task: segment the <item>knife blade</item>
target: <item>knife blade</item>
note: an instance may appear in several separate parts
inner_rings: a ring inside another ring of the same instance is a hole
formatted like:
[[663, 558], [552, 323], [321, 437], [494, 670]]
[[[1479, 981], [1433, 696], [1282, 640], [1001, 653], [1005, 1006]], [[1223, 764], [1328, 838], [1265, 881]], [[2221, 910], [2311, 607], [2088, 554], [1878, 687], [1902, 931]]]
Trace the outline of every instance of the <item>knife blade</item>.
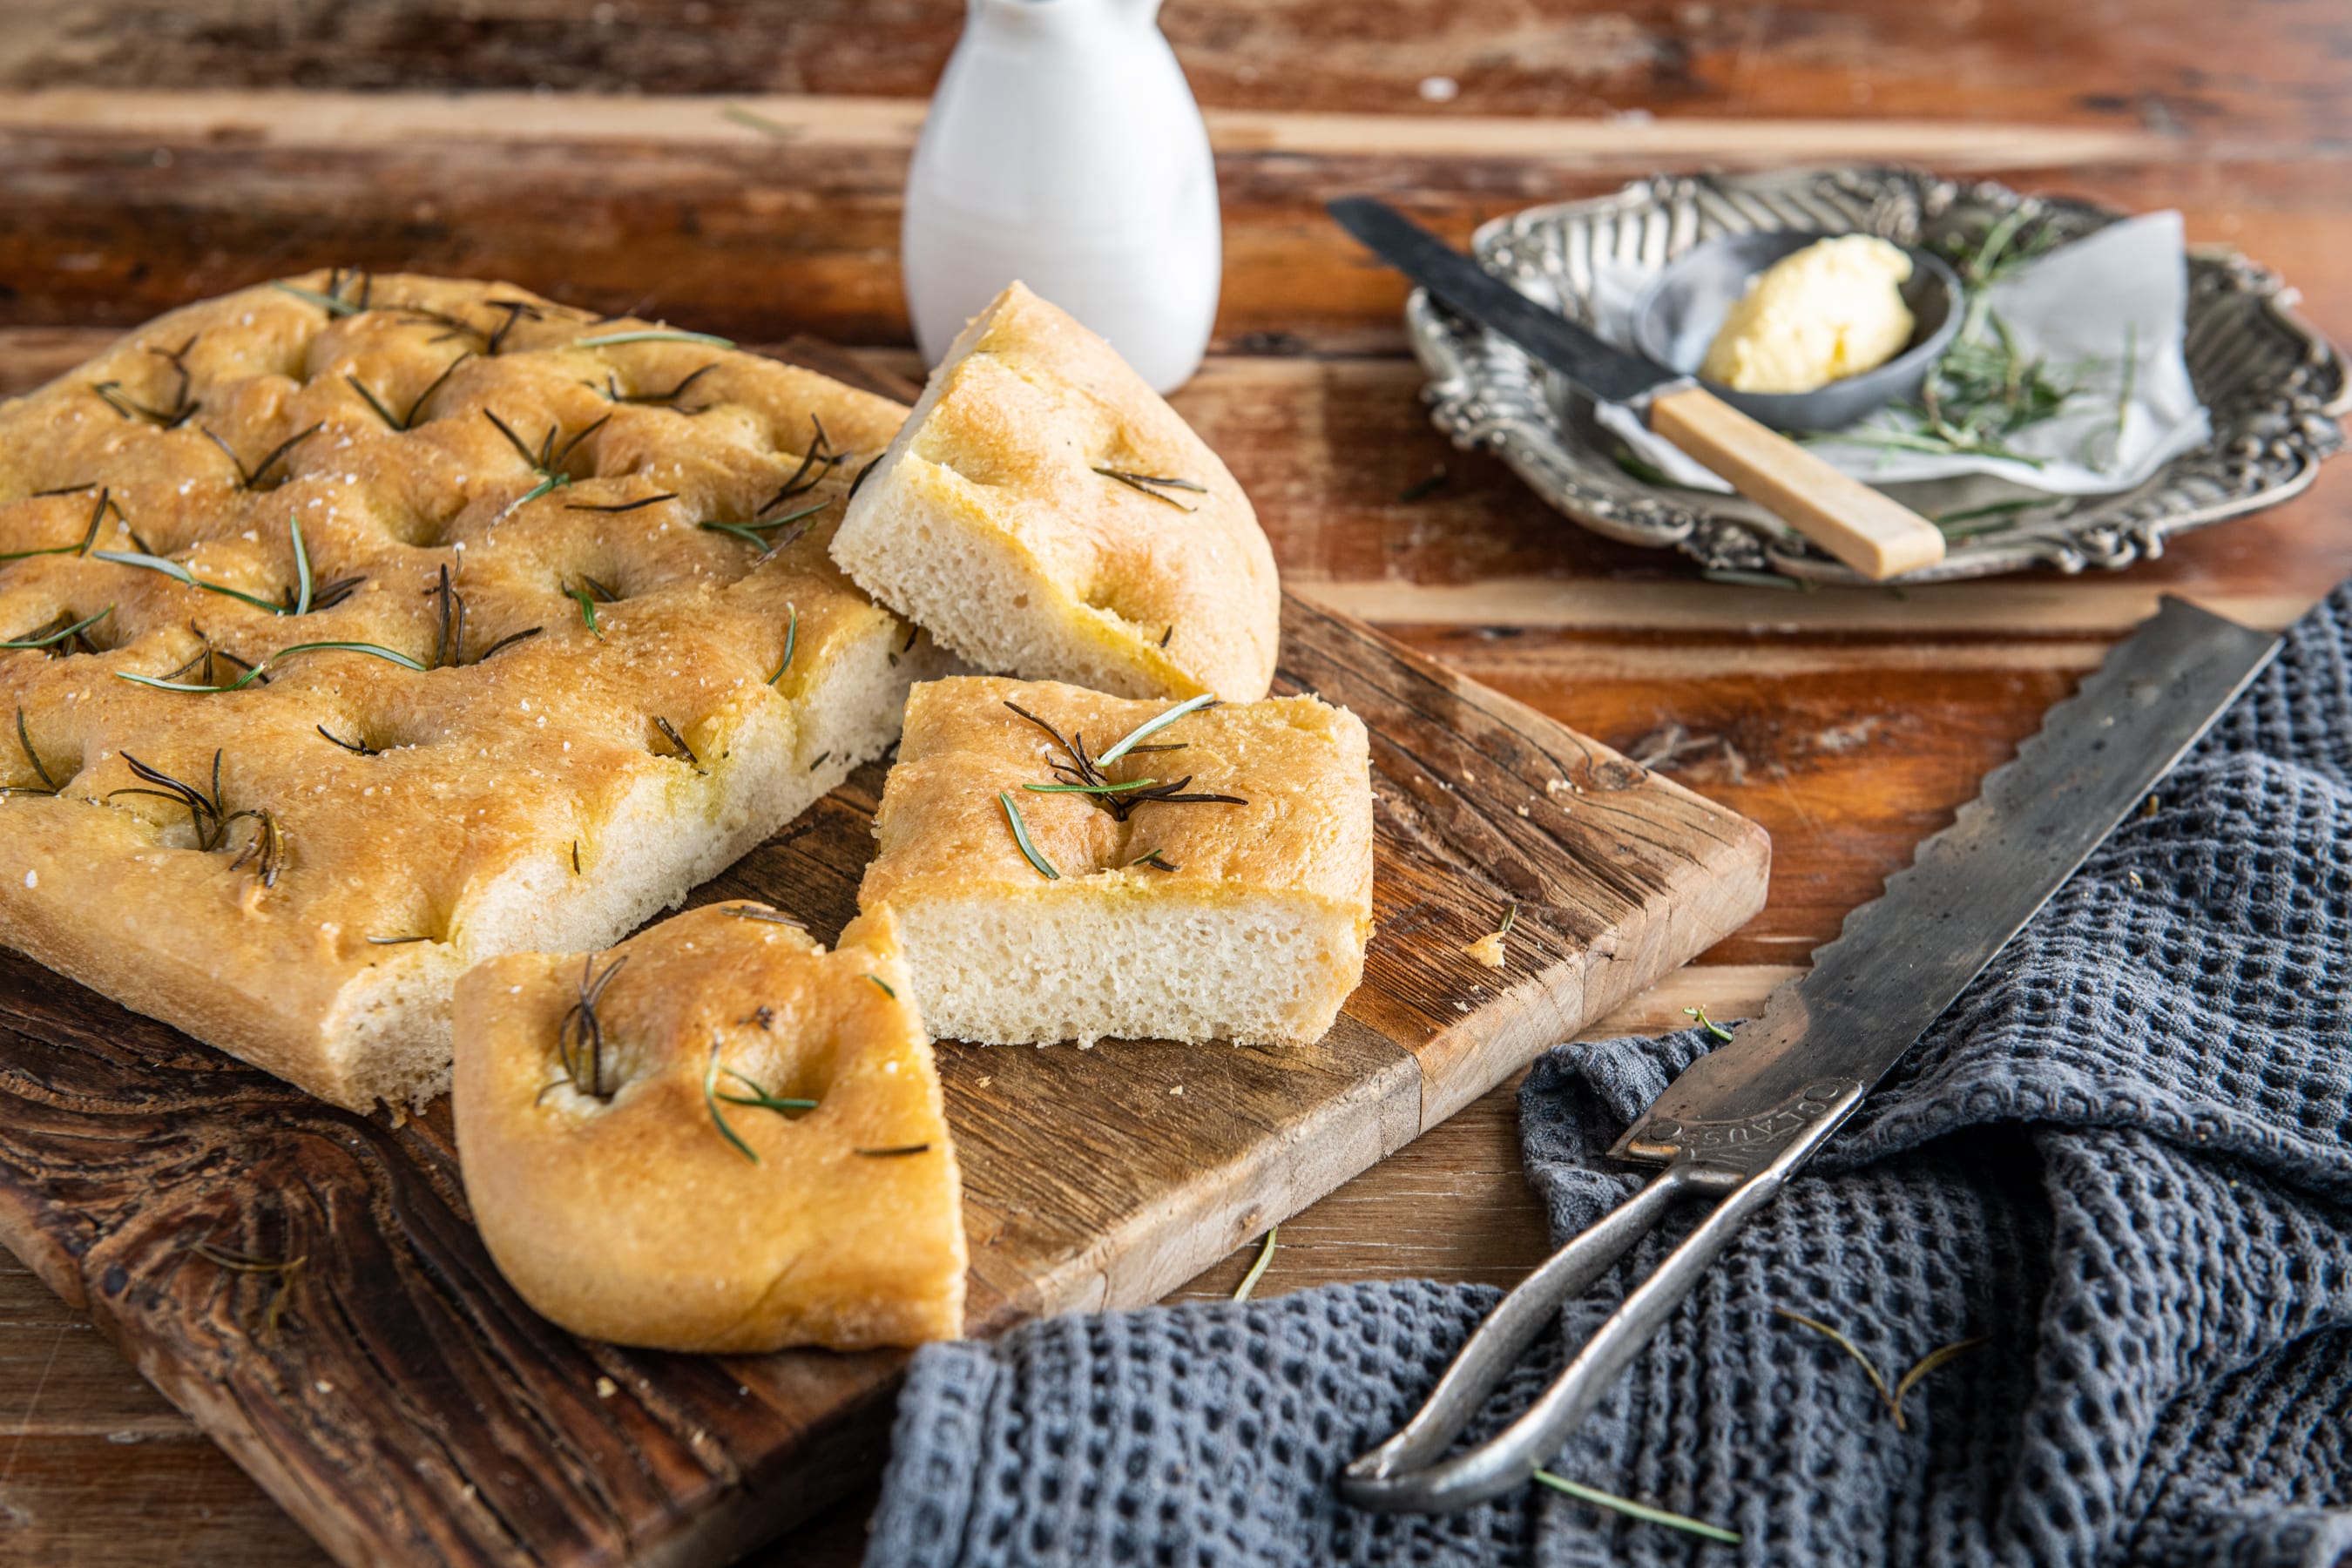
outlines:
[[1559, 312], [1538, 305], [1437, 237], [1385, 204], [1368, 197], [1344, 197], [1329, 202], [1328, 210], [1343, 227], [1382, 259], [1459, 312], [1501, 334], [1605, 402], [1638, 405], [1663, 388], [1693, 385], [1692, 378], [1635, 353], [1616, 348]]
[[1803, 1109], [1875, 1084], [2216, 719], [2275, 652], [2277, 640], [2168, 595], [2157, 615], [2122, 645], [1980, 788], [1952, 825], [1922, 843], [1910, 868], [1889, 879], [1882, 896], [1849, 915], [1840, 936], [1815, 952], [1811, 972], [1774, 993], [1761, 1016], [1679, 1075], [1612, 1150], [1618, 1157], [1659, 1163], [1685, 1153], [1755, 1168], [1807, 1129]]
[[[1742, 1228], [1911, 1047], [2276, 654], [2278, 640], [2169, 597], [1983, 786], [1979, 796], [1821, 951], [1809, 974], [1777, 990], [1760, 1016], [1675, 1078], [1611, 1152], [1664, 1167], [1643, 1187], [1563, 1247], [1502, 1301], [1463, 1347], [1421, 1410], [1395, 1436], [1346, 1467], [1338, 1489], [1351, 1505], [1381, 1511], [1444, 1511], [1470, 1506], [1520, 1486], [1568, 1437]], [[1623, 1299], [1528, 1407], [1494, 1436], [1456, 1453], [1453, 1444], [1567, 1299], [1592, 1286], [1682, 1202], [1712, 1198], [1716, 1206]]]
[[1599, 399], [1630, 405], [1658, 433], [1840, 561], [1874, 581], [1934, 565], [1945, 556], [1944, 535], [1932, 522], [1742, 414], [1682, 374], [1608, 343], [1566, 316], [1538, 304], [1394, 209], [1372, 198], [1353, 195], [1327, 204], [1333, 217], [1369, 249], [1454, 310], [1514, 342]]

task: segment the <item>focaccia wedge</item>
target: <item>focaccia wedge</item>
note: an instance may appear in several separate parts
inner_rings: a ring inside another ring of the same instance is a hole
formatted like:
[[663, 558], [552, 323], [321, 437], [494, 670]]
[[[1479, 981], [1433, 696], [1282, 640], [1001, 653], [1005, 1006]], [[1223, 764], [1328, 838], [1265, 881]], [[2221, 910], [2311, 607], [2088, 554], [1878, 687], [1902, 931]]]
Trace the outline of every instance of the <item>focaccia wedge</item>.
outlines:
[[489, 1250], [507, 1279], [543, 1316], [588, 1337], [680, 1351], [750, 1353], [806, 1344], [850, 1351], [953, 1337], [961, 1331], [967, 1261], [958, 1171], [935, 1066], [889, 917], [860, 918], [829, 953], [786, 915], [740, 900], [678, 914], [603, 954], [517, 954], [487, 962], [466, 974], [457, 990], [455, 1119], [468, 1200]]
[[1029, 679], [1066, 681], [1128, 697], [1214, 695], [1234, 702], [1264, 697], [1273, 676], [1278, 637], [1279, 586], [1272, 553], [1249, 501], [1223, 462], [1108, 344], [1064, 311], [1013, 283], [964, 329], [877, 467], [864, 478], [831, 544], [834, 559], [877, 599], [908, 616], [975, 667]]

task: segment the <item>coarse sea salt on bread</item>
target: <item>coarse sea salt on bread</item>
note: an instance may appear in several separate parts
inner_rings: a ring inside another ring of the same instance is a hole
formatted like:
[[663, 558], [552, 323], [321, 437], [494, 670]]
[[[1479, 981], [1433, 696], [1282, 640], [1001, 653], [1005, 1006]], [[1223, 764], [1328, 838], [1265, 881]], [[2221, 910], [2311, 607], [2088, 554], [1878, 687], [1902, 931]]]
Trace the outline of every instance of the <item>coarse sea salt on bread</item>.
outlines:
[[[823, 376], [636, 321], [603, 321], [499, 283], [320, 273], [174, 310], [37, 392], [0, 405], [0, 637], [47, 645], [0, 652], [0, 940], [88, 985], [348, 1108], [423, 1101], [447, 1085], [450, 988], [471, 963], [505, 951], [590, 949], [614, 940], [763, 840], [896, 736], [906, 683], [945, 660], [840, 574], [824, 552], [855, 464], [896, 433], [902, 409]], [[267, 668], [237, 691], [165, 691], [124, 678], [225, 687]]]
[[1276, 665], [1280, 595], [1272, 553], [1246, 498], [1215, 454], [1101, 339], [1016, 282], [966, 325], [877, 468], [865, 477], [831, 545], [835, 560], [861, 585], [975, 666], [1030, 679], [1061, 680], [1129, 697], [1214, 695], [1236, 702], [1264, 697]]
[[967, 1262], [959, 1176], [932, 1057], [888, 915], [856, 921], [830, 953], [766, 906], [739, 901], [678, 914], [603, 954], [518, 953], [478, 964], [457, 985], [455, 1121], [468, 1201], [493, 1258], [523, 1298], [551, 1321], [588, 1337], [677, 1351], [752, 1353], [806, 1344], [850, 1351], [952, 1337], [961, 1331]]
[[[1188, 711], [1100, 770], [1112, 784], [1186, 782], [1181, 794], [1232, 796], [1243, 801], [1140, 801], [1121, 819], [1093, 795], [1025, 788], [1067, 782], [1077, 746], [1095, 757], [1176, 704], [1117, 698], [1064, 684], [959, 677], [919, 684], [909, 693], [905, 732], [875, 824], [881, 848], [860, 885], [860, 909], [896, 910], [925, 1020], [940, 1037], [994, 1043], [1091, 1042], [1103, 1036], [1292, 1045], [1320, 1038], [1360, 979], [1371, 925], [1372, 816], [1366, 730], [1354, 714], [1303, 695]], [[1015, 814], [1030, 842], [1026, 853], [1013, 830]]]

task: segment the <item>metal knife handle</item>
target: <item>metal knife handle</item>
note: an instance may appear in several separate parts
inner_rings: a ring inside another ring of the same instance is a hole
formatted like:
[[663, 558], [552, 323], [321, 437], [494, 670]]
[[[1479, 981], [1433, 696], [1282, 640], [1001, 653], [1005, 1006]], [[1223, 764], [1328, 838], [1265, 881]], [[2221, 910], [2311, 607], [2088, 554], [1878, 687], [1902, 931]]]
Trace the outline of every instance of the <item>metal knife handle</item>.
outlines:
[[[1776, 1195], [1783, 1181], [1862, 1100], [1864, 1086], [1855, 1082], [1808, 1130], [1753, 1173], [1708, 1160], [1679, 1158], [1632, 1196], [1570, 1241], [1507, 1296], [1465, 1343], [1420, 1412], [1391, 1439], [1350, 1463], [1337, 1484], [1344, 1501], [1374, 1511], [1444, 1512], [1466, 1508], [1521, 1486], [1555, 1454], [1752, 1215]], [[1568, 1298], [1590, 1287], [1685, 1197], [1719, 1195], [1716, 1207], [1607, 1318], [1544, 1393], [1502, 1432], [1458, 1455], [1438, 1459]]]
[[1833, 468], [1801, 446], [1759, 424], [1701, 387], [1658, 394], [1648, 405], [1648, 422], [1653, 429], [1853, 570], [1875, 581], [1937, 563], [1945, 556], [1945, 536], [1931, 521], [1895, 500]]

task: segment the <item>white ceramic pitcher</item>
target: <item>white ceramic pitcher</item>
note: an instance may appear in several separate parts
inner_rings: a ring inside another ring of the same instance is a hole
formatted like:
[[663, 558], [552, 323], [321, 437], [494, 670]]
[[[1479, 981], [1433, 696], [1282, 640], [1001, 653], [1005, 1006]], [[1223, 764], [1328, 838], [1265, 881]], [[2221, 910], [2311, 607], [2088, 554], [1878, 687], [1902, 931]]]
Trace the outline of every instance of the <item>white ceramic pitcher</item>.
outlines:
[[1211, 331], [1219, 290], [1222, 245], [1214, 172], [1204, 124], [1178, 63], [1155, 22], [1160, 0], [971, 0], [967, 26], [937, 89], [912, 162], [904, 207], [902, 259], [906, 293], [922, 353], [937, 363], [964, 323], [1006, 284], [1017, 279], [1101, 334], [1158, 390], [1172, 390], [1198, 367]]

